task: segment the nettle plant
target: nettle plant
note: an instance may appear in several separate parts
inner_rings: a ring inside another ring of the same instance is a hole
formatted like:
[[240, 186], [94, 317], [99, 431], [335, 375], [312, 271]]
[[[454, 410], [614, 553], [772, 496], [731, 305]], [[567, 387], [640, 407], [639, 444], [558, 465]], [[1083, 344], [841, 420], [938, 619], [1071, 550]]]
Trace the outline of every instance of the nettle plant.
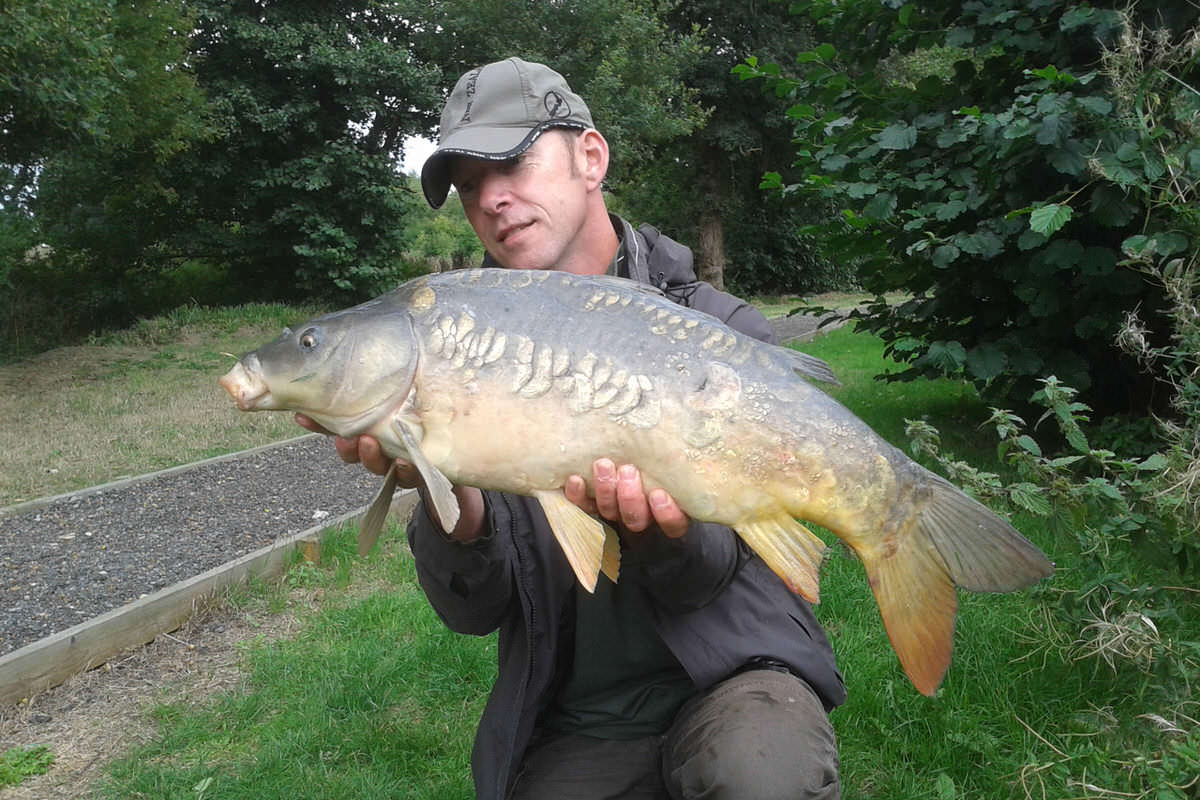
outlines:
[[[767, 174], [762, 184], [797, 202], [826, 209], [825, 222], [810, 229], [831, 259], [856, 261], [863, 286], [874, 293], [909, 291], [913, 299], [896, 307], [878, 301], [861, 316], [861, 325], [883, 337], [890, 355], [907, 366], [895, 378], [962, 373], [994, 398], [1029, 398], [1041, 376], [1053, 374], [1077, 389], [1098, 411], [1143, 409], [1155, 402], [1155, 381], [1112, 344], [1127, 312], [1137, 307], [1154, 346], [1166, 343], [1170, 324], [1162, 286], [1123, 265], [1123, 244], [1132, 236], [1153, 236], [1163, 257], [1196, 248], [1195, 236], [1174, 227], [1173, 205], [1194, 202], [1200, 163], [1199, 37], [1146, 28], [1137, 11], [1046, 0], [920, 3], [817, 0], [802, 8], [823, 44], [799, 55], [794, 73], [750, 59], [735, 70], [745, 78], [759, 78], [788, 105], [795, 127], [795, 158], [790, 168]], [[1195, 21], [1194, 8], [1184, 20], [1153, 20], [1183, 30]]]

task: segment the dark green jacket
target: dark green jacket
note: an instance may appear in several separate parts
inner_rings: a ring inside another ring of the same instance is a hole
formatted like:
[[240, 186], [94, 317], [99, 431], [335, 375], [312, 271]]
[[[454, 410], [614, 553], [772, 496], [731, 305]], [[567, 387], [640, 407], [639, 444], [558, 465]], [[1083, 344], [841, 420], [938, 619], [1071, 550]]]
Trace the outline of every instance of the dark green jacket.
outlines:
[[[574, 575], [553, 536], [536, 499], [490, 491], [485, 493], [490, 536], [469, 546], [451, 542], [439, 532], [422, 506], [418, 506], [408, 532], [420, 582], [435, 610], [452, 630], [481, 636], [499, 630], [498, 676], [480, 722], [472, 755], [473, 776], [479, 800], [502, 800], [509, 789], [540, 714], [553, 697], [558, 649], [571, 620]], [[846, 692], [829, 643], [806, 601], [790, 592], [780, 580], [728, 527], [694, 521], [687, 535], [678, 540], [647, 536], [642, 546], [622, 553], [621, 581], [636, 581], [647, 587], [653, 603], [657, 631], [701, 691], [722, 680], [756, 657], [768, 657], [784, 663], [813, 686], [828, 710], [844, 701]], [[774, 340], [768, 322], [750, 305], [695, 279], [691, 251], [647, 226], [635, 231], [625, 221], [613, 218], [622, 227], [630, 277], [659, 287], [676, 301], [714, 315], [736, 329], [761, 339]]]

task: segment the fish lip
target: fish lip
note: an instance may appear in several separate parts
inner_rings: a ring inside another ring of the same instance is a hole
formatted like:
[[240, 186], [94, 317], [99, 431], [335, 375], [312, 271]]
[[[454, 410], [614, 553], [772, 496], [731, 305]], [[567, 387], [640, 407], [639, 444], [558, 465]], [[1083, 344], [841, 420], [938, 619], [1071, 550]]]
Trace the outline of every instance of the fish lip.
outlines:
[[261, 374], [257, 359], [253, 355], [249, 355], [238, 362], [223, 376], [218, 381], [219, 385], [228, 392], [239, 409], [243, 411], [252, 411], [269, 406], [270, 392]]

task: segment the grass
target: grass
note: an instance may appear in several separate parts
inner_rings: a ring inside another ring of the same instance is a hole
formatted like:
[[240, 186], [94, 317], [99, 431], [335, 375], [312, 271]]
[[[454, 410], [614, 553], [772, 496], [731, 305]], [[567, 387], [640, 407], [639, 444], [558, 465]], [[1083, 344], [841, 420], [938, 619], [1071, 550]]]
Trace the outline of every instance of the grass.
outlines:
[[295, 436], [304, 432], [285, 415], [239, 413], [215, 381], [233, 362], [230, 352], [238, 355], [276, 336], [283, 327], [313, 316], [319, 309], [268, 305], [251, 305], [215, 311], [187, 307], [85, 345], [59, 348], [0, 368], [0, 450], [0, 507], [44, 496], [75, 490], [133, 474], [139, 474]]
[[[1081, 578], [1070, 569], [1074, 552], [1037, 522], [1018, 518], [1017, 525], [1059, 564], [1055, 580], [1032, 591], [1008, 595], [961, 594], [955, 658], [936, 698], [923, 698], [908, 684], [888, 643], [861, 567], [850, 552], [837, 548], [824, 569], [819, 617], [831, 636], [850, 691], [849, 701], [834, 713], [846, 800], [1087, 798], [1091, 800], [1195, 800], [1200, 794], [1200, 713], [1161, 660], [1106, 659], [1099, 650], [1116, 641], [1121, 646], [1200, 653], [1200, 617], [1195, 603], [1167, 605], [1139, 635], [1122, 619], [1103, 630], [1063, 624], [1062, 605], [1078, 601]], [[456, 636], [444, 628], [424, 600], [397, 530], [380, 553], [357, 560], [349, 531], [333, 539], [323, 566], [297, 565], [284, 580], [288, 586], [314, 587], [324, 594], [319, 607], [292, 639], [249, 641], [243, 645], [244, 682], [229, 691], [160, 705], [151, 712], [157, 731], [144, 746], [110, 765], [94, 796], [108, 800], [136, 798], [470, 798], [469, 747], [495, 667], [495, 639]], [[904, 418], [925, 417], [942, 431], [942, 447], [984, 469], [996, 469], [994, 437], [980, 427], [988, 412], [970, 387], [956, 381], [884, 383], [873, 377], [886, 368], [879, 340], [844, 327], [803, 347], [833, 364], [844, 384], [831, 392], [893, 443], [903, 447]], [[226, 362], [213, 355], [229, 345], [204, 342], [195, 325], [229, 341], [243, 334], [248, 347], [301, 314], [271, 313], [257, 330], [239, 312], [222, 322], [159, 322], [101, 345], [85, 363], [118, 381], [143, 372], [180, 387], [190, 371], [204, 372], [204, 390]], [[245, 417], [221, 401], [221, 426], [235, 426]], [[131, 348], [128, 366], [116, 367], [105, 349]], [[174, 364], [194, 357], [211, 366], [205, 371]], [[143, 339], [171, 357], [144, 354]]]
[[[155, 740], [111, 766], [94, 795], [99, 798], [266, 800], [319, 797], [325, 800], [376, 798], [468, 798], [472, 795], [468, 759], [474, 728], [495, 672], [495, 640], [456, 636], [440, 623], [416, 584], [412, 561], [402, 546], [403, 534], [393, 529], [388, 545], [365, 560], [355, 556], [354, 530], [345, 530], [325, 544], [325, 566], [295, 569], [287, 580], [328, 589], [322, 607], [295, 638], [269, 642], [251, 642], [244, 646], [245, 684], [230, 692], [158, 706], [152, 711], [160, 733]], [[334, 591], [350, 581], [359, 589], [351, 594]]]
[[54, 761], [54, 755], [43, 745], [33, 747], [16, 747], [0, 753], [0, 788], [18, 786], [30, 777], [47, 773]]

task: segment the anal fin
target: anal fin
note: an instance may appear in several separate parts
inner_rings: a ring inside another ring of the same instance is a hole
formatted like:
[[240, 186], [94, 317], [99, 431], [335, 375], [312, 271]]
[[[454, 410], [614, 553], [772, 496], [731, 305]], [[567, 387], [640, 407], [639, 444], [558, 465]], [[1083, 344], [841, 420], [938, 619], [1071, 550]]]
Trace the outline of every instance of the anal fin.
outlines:
[[567, 499], [561, 490], [553, 491], [538, 490], [531, 493], [540, 502], [556, 538], [581, 585], [590, 592], [594, 592], [598, 576], [601, 571], [615, 581], [619, 566], [619, 544], [612, 529], [588, 514]]
[[734, 529], [766, 563], [788, 586], [791, 590], [813, 603], [819, 602], [819, 574], [826, 548], [822, 540], [790, 516], [781, 514], [775, 517], [765, 518], [735, 525]]

